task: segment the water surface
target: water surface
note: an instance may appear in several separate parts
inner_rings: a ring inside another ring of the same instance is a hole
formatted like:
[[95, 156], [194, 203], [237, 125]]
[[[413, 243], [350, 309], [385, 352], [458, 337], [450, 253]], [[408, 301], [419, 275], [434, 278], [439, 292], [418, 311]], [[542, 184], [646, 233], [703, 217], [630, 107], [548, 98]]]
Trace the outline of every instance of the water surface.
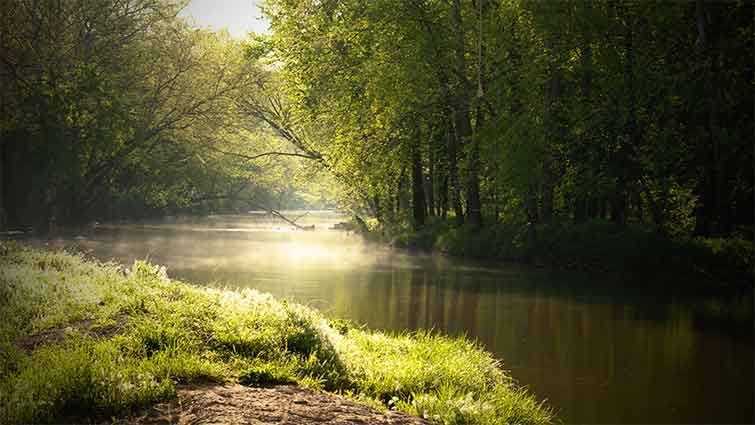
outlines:
[[102, 259], [113, 259], [128, 264], [144, 258], [167, 266], [170, 276], [198, 283], [254, 288], [318, 308], [331, 317], [350, 319], [376, 329], [397, 330], [432, 329], [451, 335], [465, 335], [478, 341], [497, 356], [514, 377], [541, 399], [546, 399], [566, 423], [740, 423], [753, 421], [753, 341], [752, 294], [729, 297], [704, 298], [626, 289], [599, 276], [532, 269], [513, 265], [480, 263], [429, 255], [418, 255], [363, 243], [357, 236], [327, 228], [341, 219], [330, 212], [308, 214], [299, 223], [317, 225], [314, 232], [296, 231], [264, 214], [194, 218], [171, 218], [145, 223], [100, 226], [82, 235], [72, 235], [52, 242], [56, 245], [78, 245]]

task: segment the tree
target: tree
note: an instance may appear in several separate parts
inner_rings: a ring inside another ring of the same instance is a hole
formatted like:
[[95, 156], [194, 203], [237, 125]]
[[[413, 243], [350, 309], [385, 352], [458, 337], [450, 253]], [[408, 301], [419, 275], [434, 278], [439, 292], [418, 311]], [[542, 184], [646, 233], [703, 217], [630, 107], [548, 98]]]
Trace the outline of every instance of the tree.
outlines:
[[254, 127], [238, 109], [237, 100], [250, 81], [261, 73], [246, 58], [243, 45], [224, 34], [192, 29], [177, 14], [184, 3], [165, 0], [140, 0], [125, 2], [110, 0], [90, 0], [74, 2], [11, 0], [2, 3], [2, 51], [0, 55], [0, 71], [3, 83], [1, 131], [2, 203], [10, 226], [33, 224], [44, 229], [48, 222], [83, 222], [94, 215], [115, 214], [119, 208], [188, 208], [201, 191], [228, 192], [244, 186], [260, 171], [218, 152], [235, 145]]
[[[520, 0], [466, 2], [461, 0], [299, 2], [269, 1], [266, 11], [272, 20], [272, 50], [286, 102], [297, 118], [288, 127], [306, 129], [308, 146], [316, 146], [330, 170], [347, 189], [355, 207], [369, 205], [382, 222], [423, 224], [427, 209], [443, 216], [452, 208], [458, 225], [482, 226], [484, 213], [515, 222], [543, 223], [607, 219], [620, 226], [636, 222], [671, 236], [690, 236], [696, 220], [698, 233], [729, 233], [735, 222], [750, 223], [752, 179], [748, 165], [753, 151], [747, 140], [752, 66], [733, 51], [751, 46], [748, 4], [662, 3], [628, 0], [600, 3], [575, 0], [553, 4]], [[411, 204], [412, 214], [403, 213]]]

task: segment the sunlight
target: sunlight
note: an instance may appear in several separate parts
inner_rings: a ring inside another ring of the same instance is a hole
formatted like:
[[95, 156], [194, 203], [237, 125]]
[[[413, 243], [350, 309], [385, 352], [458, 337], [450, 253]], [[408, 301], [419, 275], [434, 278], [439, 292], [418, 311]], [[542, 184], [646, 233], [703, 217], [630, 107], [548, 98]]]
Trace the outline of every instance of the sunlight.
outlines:
[[260, 1], [240, 0], [224, 0], [219, 2], [215, 0], [191, 0], [187, 6], [181, 11], [180, 16], [188, 18], [198, 27], [208, 27], [214, 30], [227, 29], [230, 35], [237, 39], [245, 39], [250, 32], [265, 33], [269, 32], [269, 22], [262, 15], [259, 6]]
[[328, 247], [324, 245], [308, 243], [303, 241], [294, 241], [284, 245], [284, 252], [287, 262], [294, 265], [301, 264], [308, 264], [325, 262], [329, 262], [337, 256], [340, 257], [341, 252], [336, 253], [333, 247]]

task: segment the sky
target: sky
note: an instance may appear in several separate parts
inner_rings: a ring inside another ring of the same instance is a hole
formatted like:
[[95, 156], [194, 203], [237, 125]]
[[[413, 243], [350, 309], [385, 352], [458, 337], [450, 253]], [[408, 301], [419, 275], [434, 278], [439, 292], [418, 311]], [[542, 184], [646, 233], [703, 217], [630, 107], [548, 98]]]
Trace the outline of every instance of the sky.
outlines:
[[262, 19], [259, 7], [260, 0], [191, 0], [188, 6], [179, 14], [192, 20], [199, 27], [209, 27], [216, 30], [227, 28], [231, 36], [241, 39], [246, 37], [249, 32], [268, 32], [268, 22]]

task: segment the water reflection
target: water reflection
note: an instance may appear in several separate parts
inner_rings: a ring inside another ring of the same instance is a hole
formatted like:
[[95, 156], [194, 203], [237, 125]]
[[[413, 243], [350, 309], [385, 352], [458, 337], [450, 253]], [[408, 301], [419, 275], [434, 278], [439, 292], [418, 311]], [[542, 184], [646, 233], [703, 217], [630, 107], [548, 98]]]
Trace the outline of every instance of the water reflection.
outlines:
[[[227, 216], [103, 227], [75, 242], [99, 256], [129, 263], [144, 257], [168, 266], [170, 276], [211, 284], [255, 288], [317, 307], [333, 317], [348, 318], [371, 327], [392, 330], [431, 329], [476, 339], [504, 362], [504, 367], [539, 397], [548, 399], [565, 421], [585, 423], [670, 423], [750, 422], [753, 418], [753, 351], [752, 296], [703, 300], [673, 296], [647, 295], [619, 289], [584, 275], [533, 270], [512, 266], [497, 267], [425, 255], [412, 255], [366, 244], [346, 233], [324, 230], [341, 218], [326, 214], [306, 216], [301, 223], [318, 225], [315, 232], [292, 231], [264, 216]], [[69, 244], [73, 240], [63, 238], [57, 244]]]

